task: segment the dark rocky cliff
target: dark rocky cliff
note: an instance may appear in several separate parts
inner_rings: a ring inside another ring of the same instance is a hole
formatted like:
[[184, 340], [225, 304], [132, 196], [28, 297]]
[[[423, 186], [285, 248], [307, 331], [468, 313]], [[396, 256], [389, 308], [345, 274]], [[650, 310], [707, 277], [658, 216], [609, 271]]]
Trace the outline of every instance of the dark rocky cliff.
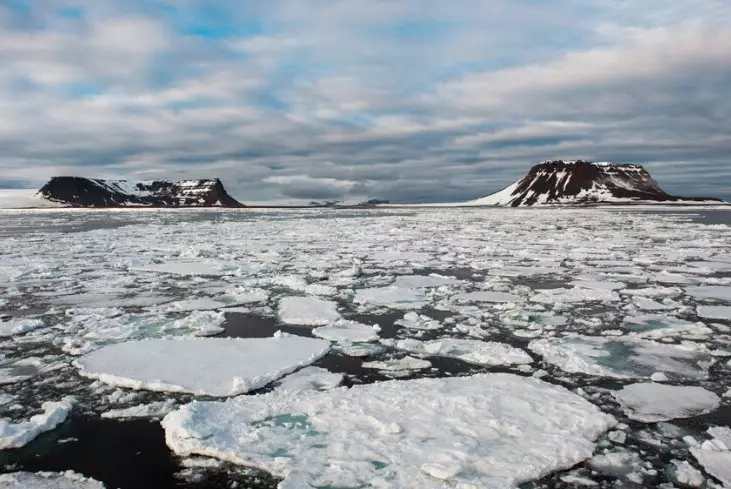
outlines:
[[38, 192], [42, 197], [50, 201], [71, 206], [84, 207], [117, 207], [138, 206], [161, 207], [244, 207], [227, 193], [219, 179], [187, 180], [174, 182], [162, 180], [154, 181], [105, 180], [63, 176], [51, 178]]

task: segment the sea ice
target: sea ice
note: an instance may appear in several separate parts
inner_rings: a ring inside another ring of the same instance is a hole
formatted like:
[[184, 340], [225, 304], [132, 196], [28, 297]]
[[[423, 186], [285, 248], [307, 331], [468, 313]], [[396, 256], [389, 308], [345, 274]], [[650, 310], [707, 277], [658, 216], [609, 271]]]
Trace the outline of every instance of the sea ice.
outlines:
[[614, 419], [580, 397], [564, 389], [534, 379], [505, 374], [481, 374], [469, 377], [384, 382], [325, 391], [288, 392], [279, 390], [256, 396], [243, 396], [223, 402], [194, 402], [166, 416], [162, 423], [168, 445], [180, 456], [198, 455], [211, 456], [239, 464], [258, 467], [284, 479], [279, 488], [354, 487], [397, 487], [401, 489], [437, 489], [445, 487], [508, 489], [552, 471], [570, 467], [591, 456], [596, 438], [615, 423]]
[[65, 421], [72, 408], [73, 402], [72, 398], [68, 397], [58, 402], [46, 402], [42, 404], [43, 413], [32, 416], [28, 421], [17, 423], [13, 423], [4, 419], [0, 419], [0, 450], [12, 448], [18, 448], [24, 446], [42, 433], [52, 430]]
[[0, 322], [0, 338], [13, 336], [26, 333], [37, 329], [43, 326], [44, 322], [39, 319], [13, 318], [8, 321]]
[[148, 404], [143, 404], [122, 409], [117, 409], [106, 411], [101, 414], [101, 418], [114, 419], [149, 418], [160, 419], [178, 407], [176, 401], [172, 399], [155, 402]]
[[629, 316], [625, 318], [624, 327], [628, 328], [635, 336], [650, 339], [660, 339], [665, 337], [682, 336], [704, 336], [712, 334], [712, 330], [700, 322], [694, 323], [688, 322], [671, 316], [657, 315], [643, 315], [639, 316]]
[[308, 326], [323, 326], [339, 320], [341, 316], [338, 312], [336, 303], [312, 297], [284, 297], [279, 301], [278, 313], [279, 319], [286, 324]]
[[458, 294], [454, 297], [457, 301], [466, 303], [475, 302], [500, 303], [507, 302], [512, 303], [525, 301], [523, 297], [504, 292], [494, 291], [476, 291], [474, 292], [470, 292]]
[[390, 286], [387, 287], [360, 289], [356, 291], [355, 297], [353, 299], [353, 303], [374, 306], [384, 306], [393, 309], [407, 310], [420, 309], [429, 304], [429, 300], [420, 289], [414, 288], [406, 288]]
[[345, 342], [354, 343], [375, 341], [379, 339], [378, 328], [360, 323], [341, 319], [329, 326], [319, 327], [312, 330], [313, 335], [334, 342]]
[[0, 475], [0, 487], [11, 489], [13, 488], [22, 489], [105, 489], [105, 486], [100, 482], [90, 478], [87, 478], [71, 471], [61, 473], [41, 472], [16, 472]]
[[715, 394], [701, 387], [695, 386], [676, 386], [653, 383], [637, 383], [626, 386], [614, 394], [628, 416], [632, 419], [648, 423], [672, 420], [678, 418], [688, 418], [714, 411], [720, 404], [720, 398]]
[[544, 360], [569, 373], [581, 373], [590, 375], [620, 378], [648, 378], [656, 372], [664, 372], [671, 379], [685, 379], [698, 380], [708, 378], [708, 369], [714, 360], [711, 356], [691, 344], [675, 345], [663, 344], [637, 338], [614, 338], [572, 335], [568, 335], [564, 337], [537, 339], [530, 342], [528, 348], [535, 353], [542, 356]]
[[242, 265], [234, 263], [219, 262], [213, 261], [200, 262], [186, 261], [176, 261], [172, 260], [164, 263], [152, 263], [141, 265], [134, 265], [129, 267], [129, 271], [155, 272], [176, 275], [192, 275], [211, 276], [234, 275], [241, 271]]
[[408, 329], [425, 330], [435, 330], [440, 329], [444, 326], [438, 321], [425, 315], [421, 315], [412, 311], [405, 314], [403, 318], [394, 322], [394, 324]]
[[635, 305], [640, 309], [648, 311], [652, 311], [669, 310], [674, 309], [674, 307], [666, 304], [654, 301], [651, 299], [643, 297], [636, 297], [634, 300]]
[[488, 366], [511, 365], [530, 364], [533, 360], [527, 353], [520, 349], [507, 344], [494, 342], [487, 342], [476, 340], [445, 338], [423, 342], [413, 339], [398, 340], [395, 344], [395, 348], [422, 356], [434, 356], [454, 358], [473, 364]]
[[174, 327], [180, 329], [188, 330], [192, 331], [195, 336], [211, 336], [224, 332], [222, 325], [225, 321], [225, 313], [214, 311], [193, 311], [187, 316], [173, 322]]
[[727, 320], [725, 321], [731, 320], [731, 306], [717, 306], [699, 305], [697, 308], [697, 316], [708, 319]]
[[402, 358], [377, 361], [365, 362], [362, 365], [363, 368], [379, 370], [391, 372], [403, 372], [407, 373], [413, 371], [426, 369], [433, 365], [427, 360], [415, 358], [410, 356], [407, 356]]
[[428, 288], [459, 284], [461, 282], [455, 278], [433, 274], [428, 276], [416, 275], [397, 276], [393, 284], [395, 287], [408, 289], [413, 288]]
[[695, 468], [686, 461], [673, 460], [672, 463], [674, 465], [668, 468], [668, 474], [671, 480], [672, 481], [683, 487], [696, 488], [701, 487], [705, 480], [705, 478], [700, 471]]
[[329, 342], [323, 340], [285, 335], [280, 335], [273, 338], [211, 338], [169, 339], [132, 341], [107, 346], [78, 359], [76, 363], [82, 375], [116, 386], [157, 391], [184, 392], [221, 397], [235, 395], [258, 389], [299, 368], [311, 364], [326, 354], [329, 349]]
[[344, 374], [328, 372], [328, 370], [318, 367], [310, 366], [288, 375], [280, 380], [277, 387], [278, 390], [284, 390], [292, 392], [300, 392], [308, 390], [314, 390], [323, 391], [332, 389], [339, 386], [344, 378]]
[[725, 487], [731, 487], [731, 452], [691, 447], [690, 452], [704, 469], [708, 473], [722, 482]]
[[731, 302], [731, 286], [700, 286], [696, 287], [689, 287], [685, 289], [686, 294], [699, 299], [710, 299]]
[[609, 290], [595, 289], [579, 287], [574, 287], [570, 289], [562, 288], [542, 290], [530, 298], [531, 301], [543, 304], [568, 303], [595, 302], [616, 302], [621, 300], [616, 291]]

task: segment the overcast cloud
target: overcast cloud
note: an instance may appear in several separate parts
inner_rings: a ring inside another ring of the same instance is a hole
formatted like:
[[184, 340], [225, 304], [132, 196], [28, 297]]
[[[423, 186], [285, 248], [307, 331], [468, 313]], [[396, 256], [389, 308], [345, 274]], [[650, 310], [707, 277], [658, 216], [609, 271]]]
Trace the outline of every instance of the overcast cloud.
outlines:
[[220, 177], [233, 195], [245, 202], [386, 198], [397, 202], [466, 200], [491, 193], [524, 174], [531, 165], [544, 159], [592, 159], [644, 164], [668, 191], [731, 198], [731, 3], [727, 0], [558, 0], [539, 2], [532, 0], [147, 0], [7, 0], [0, 5], [0, 186], [36, 187], [56, 174], [132, 179]]

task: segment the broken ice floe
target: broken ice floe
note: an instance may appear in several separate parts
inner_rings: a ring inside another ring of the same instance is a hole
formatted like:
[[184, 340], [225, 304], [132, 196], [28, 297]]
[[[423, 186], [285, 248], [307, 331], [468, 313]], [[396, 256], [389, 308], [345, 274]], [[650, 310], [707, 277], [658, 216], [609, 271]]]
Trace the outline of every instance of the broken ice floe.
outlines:
[[287, 376], [280, 380], [277, 387], [278, 390], [285, 390], [291, 392], [299, 392], [309, 390], [315, 390], [322, 391], [332, 389], [340, 385], [345, 375], [338, 373], [332, 373], [325, 369], [318, 367], [309, 366]]
[[329, 349], [329, 342], [317, 339], [283, 335], [272, 338], [254, 338], [246, 339], [224, 338], [190, 339], [168, 339], [133, 341], [107, 346], [80, 358], [76, 362], [82, 375], [116, 386], [157, 391], [183, 392], [221, 397], [244, 393], [260, 388], [301, 367], [311, 364], [326, 354]]
[[408, 288], [389, 286], [388, 287], [361, 289], [357, 290], [353, 300], [354, 303], [368, 306], [378, 306], [387, 307], [392, 309], [411, 310], [420, 309], [430, 303], [430, 301], [422, 290], [417, 288]]
[[457, 359], [472, 364], [487, 366], [517, 365], [532, 363], [533, 359], [527, 353], [520, 349], [507, 344], [502, 343], [463, 339], [445, 338], [440, 340], [422, 341], [411, 339], [397, 340], [394, 345], [397, 349], [421, 356], [437, 356]]
[[720, 404], [720, 398], [715, 394], [699, 386], [675, 386], [652, 383], [637, 383], [626, 386], [615, 394], [615, 396], [631, 419], [650, 423], [670, 420], [678, 418], [687, 418], [714, 411]]
[[18, 489], [105, 489], [105, 487], [101, 482], [88, 478], [70, 471], [60, 473], [44, 472], [17, 472], [0, 475], [0, 486], [9, 489], [17, 488]]
[[7, 321], [0, 321], [0, 338], [18, 335], [33, 331], [43, 326], [44, 322], [40, 319], [18, 318], [12, 318]]
[[14, 423], [5, 419], [0, 419], [0, 450], [22, 447], [44, 432], [52, 430], [65, 421], [73, 405], [73, 399], [69, 397], [57, 402], [45, 402], [41, 407], [44, 412], [32, 416], [29, 420], [18, 423]]
[[325, 300], [313, 297], [284, 297], [279, 301], [278, 314], [280, 320], [286, 324], [306, 326], [323, 326], [336, 321], [341, 317], [337, 310], [337, 306], [335, 302]]
[[405, 489], [437, 489], [445, 486], [507, 489], [551, 471], [569, 467], [592, 455], [594, 438], [614, 424], [613, 418], [578, 396], [564, 389], [533, 379], [504, 374], [479, 375], [473, 377], [383, 382], [321, 392], [311, 391], [293, 393], [277, 391], [257, 396], [236, 398], [223, 402], [194, 402], [166, 416], [162, 422], [168, 445], [179, 455], [208, 455], [239, 464], [256, 466], [285, 479], [278, 487], [397, 487]]
[[319, 327], [312, 330], [313, 335], [331, 341], [336, 342], [357, 343], [377, 341], [379, 338], [378, 332], [380, 328], [352, 321], [340, 319], [329, 326]]
[[620, 378], [649, 378], [654, 372], [663, 372], [671, 378], [697, 380], [707, 378], [709, 368], [715, 361], [712, 356], [694, 344], [669, 345], [636, 338], [614, 338], [570, 335], [564, 337], [532, 340], [528, 346], [530, 350], [539, 355], [547, 362], [557, 366], [566, 372]]

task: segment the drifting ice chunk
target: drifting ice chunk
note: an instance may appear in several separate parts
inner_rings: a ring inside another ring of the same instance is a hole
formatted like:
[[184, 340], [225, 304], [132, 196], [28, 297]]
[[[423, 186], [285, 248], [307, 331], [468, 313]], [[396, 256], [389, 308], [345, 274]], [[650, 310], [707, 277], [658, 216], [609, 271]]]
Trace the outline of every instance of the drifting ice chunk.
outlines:
[[442, 324], [438, 321], [424, 315], [420, 315], [417, 313], [412, 311], [405, 314], [403, 318], [394, 322], [395, 325], [401, 326], [409, 329], [426, 330], [434, 330], [442, 328]]
[[0, 486], [4, 488], [14, 489], [106, 489], [103, 484], [93, 479], [82, 476], [71, 471], [62, 473], [40, 472], [31, 473], [29, 472], [17, 472], [0, 475]]
[[101, 414], [101, 418], [114, 419], [150, 418], [156, 419], [160, 419], [177, 408], [177, 403], [172, 399], [167, 399], [169, 400], [139, 405], [124, 409], [109, 410]]
[[38, 319], [13, 318], [5, 322], [0, 322], [0, 338], [13, 336], [26, 333], [38, 329], [44, 325], [43, 321]]
[[461, 282], [455, 278], [436, 275], [423, 276], [417, 275], [409, 275], [407, 276], [398, 276], [393, 285], [396, 287], [409, 289], [410, 288], [427, 288], [438, 287], [448, 285], [454, 285]]
[[312, 330], [313, 335], [334, 342], [347, 342], [351, 343], [364, 342], [370, 342], [378, 340], [379, 336], [375, 327], [356, 322], [345, 320], [340, 320], [331, 326], [319, 327]]
[[591, 375], [621, 378], [648, 378], [655, 372], [664, 372], [671, 378], [698, 380], [708, 378], [708, 369], [713, 362], [713, 357], [698, 350], [692, 345], [669, 345], [636, 338], [613, 338], [570, 335], [566, 337], [534, 340], [527, 346], [530, 350], [542, 356], [544, 360], [569, 373], [582, 373]]
[[380, 361], [364, 362], [362, 365], [363, 368], [380, 370], [391, 372], [399, 372], [408, 373], [412, 371], [421, 370], [432, 367], [432, 363], [427, 360], [420, 359], [409, 356], [403, 357], [403, 358]]
[[491, 342], [486, 342], [475, 340], [446, 338], [424, 342], [412, 339], [398, 340], [394, 346], [398, 349], [424, 356], [438, 356], [458, 359], [468, 363], [487, 366], [510, 365], [530, 364], [533, 360], [527, 353], [522, 350], [503, 343]]
[[437, 489], [445, 487], [508, 489], [552, 471], [570, 467], [591, 456], [596, 437], [615, 423], [614, 419], [580, 397], [564, 389], [533, 379], [504, 374], [483, 375], [469, 377], [383, 382], [321, 392], [288, 393], [276, 390], [262, 395], [240, 397], [223, 402], [194, 402], [167, 416], [162, 422], [168, 445], [181, 457], [196, 454], [216, 457], [234, 463], [258, 467], [284, 479], [279, 488], [352, 487], [396, 487], [404, 489]]
[[277, 389], [293, 392], [300, 392], [308, 390], [314, 390], [323, 391], [332, 389], [340, 385], [345, 375], [338, 373], [333, 373], [323, 368], [310, 366], [300, 370], [283, 378], [279, 383]]
[[545, 304], [566, 303], [595, 302], [615, 302], [620, 301], [619, 295], [614, 291], [609, 290], [593, 289], [579, 287], [575, 287], [571, 289], [560, 288], [543, 290], [530, 298], [531, 301]]
[[626, 386], [614, 394], [628, 416], [632, 419], [649, 423], [672, 420], [678, 418], [687, 418], [710, 412], [716, 409], [720, 403], [720, 398], [715, 394], [701, 387], [695, 386], [675, 386], [653, 383], [638, 383]]
[[455, 296], [455, 300], [462, 302], [485, 302], [492, 303], [515, 302], [524, 302], [524, 298], [513, 294], [495, 291], [478, 291], [474, 292], [464, 293]]
[[635, 305], [640, 309], [648, 311], [652, 311], [667, 310], [673, 309], [675, 307], [660, 303], [644, 297], [636, 297], [634, 300]]
[[603, 291], [610, 291], [619, 290], [625, 287], [625, 284], [619, 282], [607, 281], [603, 281], [591, 279], [580, 279], [573, 282], [573, 286], [589, 289]]
[[731, 320], [731, 306], [712, 306], [700, 305], [697, 309], [697, 315], [702, 318], [724, 320]]
[[130, 266], [128, 270], [133, 271], [153, 272], [177, 275], [192, 275], [211, 276], [234, 275], [238, 273], [242, 267], [241, 264], [221, 262], [200, 262], [178, 261], [169, 261], [164, 263], [153, 263], [142, 265]]
[[705, 479], [701, 472], [695, 468], [686, 461], [682, 461], [672, 460], [673, 466], [668, 468], [668, 474], [671, 480], [672, 481], [684, 487], [698, 488], [702, 485]]
[[711, 299], [731, 302], [731, 286], [700, 286], [696, 287], [690, 287], [685, 289], [685, 293], [696, 298], [705, 299]]
[[225, 329], [221, 326], [225, 321], [225, 315], [223, 312], [209, 311], [195, 311], [183, 318], [176, 320], [173, 324], [175, 328], [187, 329], [192, 330], [194, 335], [199, 336], [210, 336], [222, 333]]
[[721, 481], [725, 487], [731, 487], [731, 452], [723, 451], [717, 451], [709, 449], [695, 448], [690, 448], [691, 453], [705, 470], [705, 471]]
[[421, 290], [414, 288], [406, 288], [390, 286], [389, 287], [362, 289], [357, 290], [353, 302], [357, 304], [376, 306], [385, 306], [394, 309], [406, 310], [415, 309], [420, 309], [430, 303]]
[[711, 335], [713, 331], [702, 323], [691, 323], [674, 317], [659, 315], [644, 315], [640, 316], [626, 317], [624, 326], [631, 330], [636, 336], [651, 339], [661, 339], [659, 338], [687, 335], [700, 336]]
[[272, 338], [250, 338], [244, 339], [224, 338], [132, 341], [108, 346], [82, 357], [75, 362], [83, 375], [115, 386], [158, 391], [183, 392], [221, 397], [240, 394], [260, 388], [299, 368], [310, 364], [322, 357], [328, 352], [329, 342], [323, 340], [292, 336], [280, 336]]
[[42, 404], [43, 413], [31, 417], [29, 421], [18, 423], [13, 423], [4, 419], [0, 419], [0, 450], [22, 447], [44, 432], [50, 431], [65, 421], [72, 408], [72, 398], [66, 398], [59, 402], [46, 402]]
[[324, 326], [340, 319], [340, 315], [336, 309], [336, 303], [312, 297], [285, 297], [279, 301], [278, 317], [285, 324], [308, 326]]

